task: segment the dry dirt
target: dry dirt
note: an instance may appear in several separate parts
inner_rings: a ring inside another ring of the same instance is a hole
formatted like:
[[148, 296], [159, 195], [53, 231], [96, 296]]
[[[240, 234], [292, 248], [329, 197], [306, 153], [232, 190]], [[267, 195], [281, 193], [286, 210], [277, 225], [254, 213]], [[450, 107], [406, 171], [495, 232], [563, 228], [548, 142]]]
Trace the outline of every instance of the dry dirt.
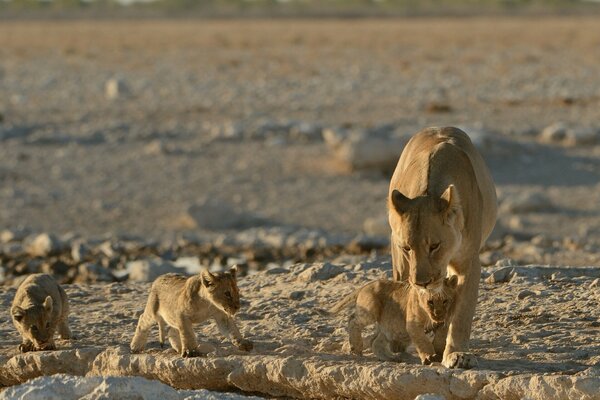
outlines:
[[[335, 20], [290, 20], [4, 21], [0, 25], [0, 227], [13, 233], [1, 238], [0, 385], [13, 385], [38, 375], [63, 372], [73, 375], [139, 375], [162, 381], [177, 388], [204, 388], [293, 397], [414, 398], [418, 393], [437, 392], [449, 399], [600, 398], [599, 377], [600, 151], [600, 18], [588, 17], [455, 18]], [[239, 317], [243, 330], [257, 345], [252, 354], [241, 354], [219, 337], [210, 323], [196, 331], [218, 349], [204, 359], [182, 360], [153, 342], [146, 355], [130, 355], [126, 348], [145, 299], [148, 284], [122, 283], [65, 286], [73, 304], [72, 323], [81, 340], [60, 343], [63, 350], [16, 356], [17, 337], [7, 311], [15, 289], [8, 285], [48, 259], [23, 257], [21, 244], [26, 233], [48, 232], [68, 238], [80, 237], [92, 247], [128, 235], [141, 243], [195, 237], [230, 238], [249, 229], [280, 229], [286, 231], [317, 229], [334, 238], [365, 233], [386, 239], [385, 202], [390, 171], [342, 169], [322, 133], [327, 127], [351, 135], [404, 137], [431, 125], [457, 125], [484, 141], [477, 143], [496, 180], [500, 203], [498, 227], [481, 256], [486, 266], [501, 260], [494, 279], [504, 283], [485, 283], [493, 268], [484, 271], [472, 342], [481, 364], [474, 371], [452, 371], [413, 364], [380, 363], [368, 355], [361, 359], [345, 354], [344, 317], [328, 320], [312, 310], [389, 271], [388, 257], [356, 271], [354, 265], [369, 258], [332, 254], [330, 260], [344, 265], [344, 272], [326, 281], [304, 282], [297, 277], [300, 267], [285, 273], [284, 260], [271, 260], [273, 270], [243, 277], [240, 282], [245, 301]], [[567, 138], [542, 134], [545, 127], [562, 121]], [[119, 94], [107, 97], [105, 85], [114, 78], [120, 82]], [[544, 270], [527, 264], [560, 265], [555, 270]]]

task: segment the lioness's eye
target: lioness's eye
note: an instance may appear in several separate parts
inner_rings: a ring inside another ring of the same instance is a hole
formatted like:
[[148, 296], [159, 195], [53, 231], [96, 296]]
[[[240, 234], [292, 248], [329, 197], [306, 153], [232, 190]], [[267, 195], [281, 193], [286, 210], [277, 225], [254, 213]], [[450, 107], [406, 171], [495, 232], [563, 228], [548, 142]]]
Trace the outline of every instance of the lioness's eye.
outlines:
[[443, 303], [445, 305], [447, 305], [448, 301], [449, 300], [444, 300]]
[[428, 300], [428, 302], [427, 302], [429, 306], [433, 306], [433, 301], [432, 300]]
[[434, 252], [438, 250], [440, 247], [440, 243], [438, 242], [439, 243], [432, 244], [430, 247], [430, 252]]
[[225, 294], [226, 297], [228, 298], [232, 298], [231, 294], [228, 290]]
[[411, 251], [411, 247], [409, 246], [404, 246], [402, 247], [403, 251], [407, 253]]

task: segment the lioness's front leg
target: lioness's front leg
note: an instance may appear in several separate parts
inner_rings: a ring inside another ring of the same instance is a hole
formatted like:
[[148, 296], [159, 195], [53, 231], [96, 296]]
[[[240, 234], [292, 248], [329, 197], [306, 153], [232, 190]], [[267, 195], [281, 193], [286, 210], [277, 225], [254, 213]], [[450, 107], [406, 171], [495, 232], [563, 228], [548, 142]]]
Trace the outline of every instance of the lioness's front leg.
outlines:
[[218, 328], [222, 335], [230, 339], [233, 344], [241, 350], [245, 351], [249, 351], [253, 349], [253, 343], [248, 340], [243, 338], [233, 318], [223, 313], [215, 318], [216, 323]]
[[471, 329], [477, 301], [479, 282], [482, 268], [477, 254], [471, 262], [470, 268], [464, 268], [459, 272], [464, 273], [464, 281], [457, 287], [456, 301], [449, 326], [442, 364], [448, 368], [470, 368], [476, 365], [476, 360], [474, 355], [468, 352]]

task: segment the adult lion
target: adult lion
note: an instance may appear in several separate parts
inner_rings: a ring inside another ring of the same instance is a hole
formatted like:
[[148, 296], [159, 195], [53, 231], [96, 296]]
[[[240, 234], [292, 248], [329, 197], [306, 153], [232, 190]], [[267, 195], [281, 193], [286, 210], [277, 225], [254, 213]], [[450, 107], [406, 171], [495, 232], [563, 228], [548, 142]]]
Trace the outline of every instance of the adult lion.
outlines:
[[497, 210], [497, 202], [494, 184], [489, 170], [467, 135], [459, 129], [451, 127], [424, 129], [413, 136], [404, 149], [391, 180], [388, 199], [389, 222], [391, 227], [391, 246], [394, 279], [406, 281], [424, 288], [446, 277], [447, 273], [458, 275], [459, 280], [455, 305], [449, 323], [436, 331], [433, 344], [437, 355], [442, 357], [442, 364], [449, 368], [468, 368], [474, 365], [475, 357], [468, 352], [472, 321], [476, 306], [481, 269], [479, 251], [495, 225]]

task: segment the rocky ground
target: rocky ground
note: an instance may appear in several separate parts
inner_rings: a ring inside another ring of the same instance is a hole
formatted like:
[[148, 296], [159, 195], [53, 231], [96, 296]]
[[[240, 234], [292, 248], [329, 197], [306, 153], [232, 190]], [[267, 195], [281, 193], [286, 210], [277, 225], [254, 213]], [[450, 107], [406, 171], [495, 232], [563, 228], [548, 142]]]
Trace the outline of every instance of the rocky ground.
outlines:
[[[600, 391], [600, 348], [597, 341], [600, 330], [600, 268], [501, 265], [484, 270], [472, 339], [472, 351], [479, 356], [479, 366], [473, 370], [448, 370], [438, 365], [422, 367], [414, 354], [407, 356], [405, 363], [378, 362], [368, 351], [363, 358], [349, 355], [345, 327], [348, 313], [332, 318], [323, 316], [318, 309], [330, 306], [342, 296], [368, 281], [390, 275], [390, 264], [380, 258], [351, 264], [335, 263], [295, 264], [287, 268], [274, 268], [239, 279], [243, 298], [242, 309], [237, 316], [241, 330], [256, 346], [249, 354], [239, 351], [220, 336], [212, 323], [197, 326], [199, 341], [211, 344], [215, 350], [200, 359], [182, 359], [172, 350], [159, 348], [156, 329], [145, 354], [131, 355], [128, 348], [150, 284], [65, 285], [72, 307], [71, 328], [80, 339], [58, 342], [59, 350], [21, 355], [16, 351], [19, 339], [7, 315], [0, 320], [0, 331], [5, 339], [0, 347], [0, 384], [13, 385], [41, 375], [60, 373], [91, 376], [140, 376], [161, 381], [177, 389], [203, 389], [250, 392], [264, 395], [303, 398], [412, 398], [423, 393], [435, 393], [447, 399], [598, 399]], [[0, 300], [7, 309], [16, 289], [0, 288]], [[4, 397], [18, 392], [19, 387], [5, 391]]]
[[[0, 23], [0, 229], [0, 298], [6, 310], [19, 282], [31, 272], [54, 273], [72, 297], [74, 330], [82, 332], [81, 341], [61, 343], [63, 350], [22, 356], [15, 353], [17, 339], [6, 312], [0, 316], [3, 364], [0, 385], [14, 385], [36, 376], [57, 373], [89, 376], [63, 397], [105, 393], [130, 385], [132, 391], [149, 389], [145, 381], [102, 381], [97, 375], [136, 375], [160, 380], [175, 388], [254, 392], [264, 396], [315, 397], [410, 398], [429, 390], [449, 398], [598, 398], [598, 267], [600, 258], [600, 61], [598, 17], [584, 17], [345, 20], [11, 21]], [[410, 363], [398, 365], [346, 356], [342, 317], [328, 321], [313, 311], [368, 280], [389, 272], [388, 235], [385, 206], [389, 176], [410, 134], [432, 124], [464, 127], [488, 163], [496, 182], [500, 206], [497, 228], [480, 255], [485, 268], [472, 348], [482, 359], [475, 371], [449, 371]], [[258, 346], [252, 354], [241, 354], [215, 336], [211, 325], [197, 329], [218, 351], [199, 360], [181, 360], [153, 345], [147, 355], [131, 355], [121, 346], [129, 342], [149, 282], [161, 273], [175, 271], [195, 273], [201, 268], [222, 269], [234, 263], [242, 264], [241, 286], [246, 300], [239, 321]], [[6, 389], [0, 396], [18, 396], [17, 391], [61, 386], [50, 378], [40, 378], [29, 387]], [[324, 269], [336, 276], [314, 280], [303, 268]], [[155, 388], [174, 398], [205, 395]]]

